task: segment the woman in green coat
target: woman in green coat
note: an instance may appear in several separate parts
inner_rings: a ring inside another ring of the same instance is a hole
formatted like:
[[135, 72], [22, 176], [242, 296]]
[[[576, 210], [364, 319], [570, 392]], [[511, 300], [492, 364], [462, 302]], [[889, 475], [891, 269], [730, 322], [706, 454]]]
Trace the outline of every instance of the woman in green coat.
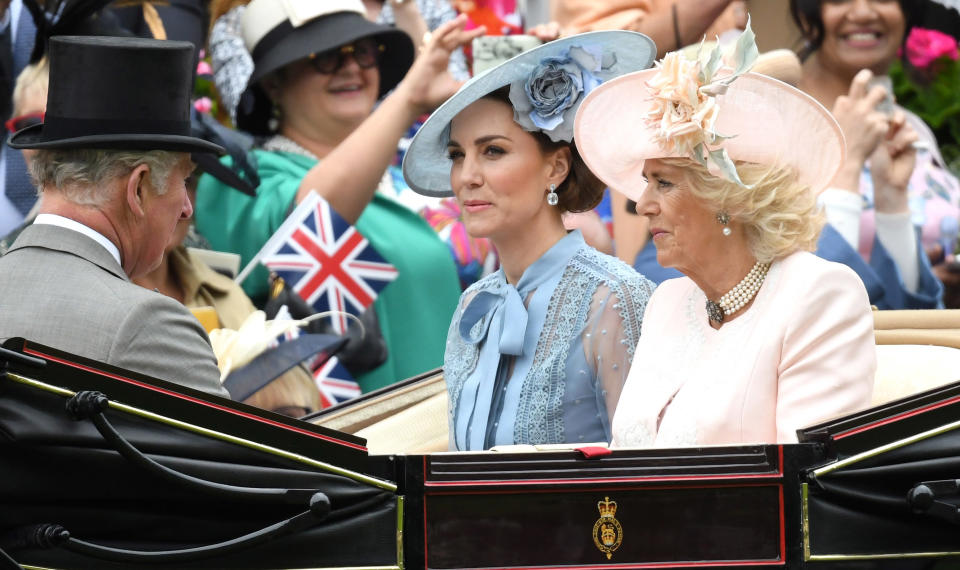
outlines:
[[[197, 228], [216, 249], [237, 252], [245, 265], [279, 227], [295, 206], [313, 191], [322, 196], [338, 214], [351, 223], [398, 272], [398, 277], [381, 292], [374, 304], [388, 352], [386, 363], [356, 378], [366, 392], [441, 366], [447, 327], [461, 293], [456, 270], [446, 245], [422, 218], [395, 200], [387, 169], [396, 153], [397, 143], [415, 119], [432, 109], [454, 92], [459, 84], [446, 71], [450, 53], [483, 31], [464, 31], [462, 17], [438, 28], [424, 44], [415, 62], [413, 42], [401, 31], [366, 21], [361, 0], [340, 0], [294, 5], [277, 0], [254, 0], [248, 5], [241, 25], [244, 39], [256, 66], [238, 108], [237, 126], [263, 139], [254, 152], [261, 183], [255, 197], [222, 190], [216, 181], [206, 176], [199, 185], [196, 209]], [[261, 266], [245, 280], [243, 287], [256, 303], [263, 304], [267, 291], [267, 271]]]

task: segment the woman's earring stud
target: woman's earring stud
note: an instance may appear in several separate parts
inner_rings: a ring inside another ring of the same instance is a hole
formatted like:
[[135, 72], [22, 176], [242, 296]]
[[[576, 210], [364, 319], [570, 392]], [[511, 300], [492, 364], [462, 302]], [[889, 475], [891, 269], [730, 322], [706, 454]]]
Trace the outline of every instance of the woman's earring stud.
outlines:
[[556, 184], [550, 184], [549, 190], [551, 191], [547, 195], [547, 201], [548, 205], [552, 206], [556, 206], [559, 200], [558, 196], [556, 192]]
[[730, 216], [726, 211], [721, 211], [716, 214], [716, 219], [719, 223], [723, 225], [722, 233], [724, 236], [728, 236], [732, 234], [732, 230], [728, 225], [730, 221]]
[[274, 133], [278, 131], [280, 125], [281, 111], [278, 105], [274, 104], [271, 109], [271, 115], [268, 120], [267, 125], [269, 132]]

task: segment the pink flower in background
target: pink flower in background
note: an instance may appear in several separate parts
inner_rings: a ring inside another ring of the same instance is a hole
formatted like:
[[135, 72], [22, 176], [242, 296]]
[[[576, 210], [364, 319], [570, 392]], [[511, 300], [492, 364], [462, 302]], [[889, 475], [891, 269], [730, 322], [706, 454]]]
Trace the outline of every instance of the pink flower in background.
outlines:
[[195, 100], [193, 104], [196, 110], [201, 113], [209, 113], [212, 109], [213, 104], [211, 99], [208, 97], [202, 97], [196, 100]]
[[958, 52], [957, 41], [951, 36], [935, 30], [914, 27], [909, 34], [905, 45], [907, 58], [914, 67], [920, 69], [925, 69], [933, 62], [942, 57], [948, 57], [952, 60], [957, 60], [960, 55]]
[[212, 68], [210, 64], [204, 60], [200, 60], [198, 63], [196, 73], [200, 76], [208, 76], [213, 74]]

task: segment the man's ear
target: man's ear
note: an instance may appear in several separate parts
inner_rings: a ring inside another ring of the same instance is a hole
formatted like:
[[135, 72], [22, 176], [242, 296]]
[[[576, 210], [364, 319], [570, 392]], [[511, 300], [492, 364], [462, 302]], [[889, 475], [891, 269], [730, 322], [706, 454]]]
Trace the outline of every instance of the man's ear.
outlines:
[[148, 196], [148, 193], [152, 191], [149, 187], [149, 167], [144, 164], [140, 164], [133, 169], [127, 176], [124, 181], [125, 187], [125, 195], [128, 208], [133, 213], [134, 217], [139, 218], [145, 217], [146, 213], [145, 208], [145, 200]]
[[548, 162], [550, 168], [548, 176], [551, 182], [559, 186], [569, 176], [572, 166], [572, 154], [571, 150], [567, 145], [552, 152]]

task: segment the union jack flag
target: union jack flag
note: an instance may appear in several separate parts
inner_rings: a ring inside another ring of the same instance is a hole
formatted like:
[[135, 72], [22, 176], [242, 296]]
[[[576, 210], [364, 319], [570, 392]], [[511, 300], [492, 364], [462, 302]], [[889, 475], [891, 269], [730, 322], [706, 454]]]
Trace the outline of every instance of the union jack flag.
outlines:
[[330, 311], [339, 312], [331, 316], [335, 333], [344, 334], [347, 330], [347, 317], [341, 313], [346, 312], [358, 315], [373, 303], [380, 291], [397, 277], [398, 271], [383, 258], [355, 228], [330, 208], [329, 204], [315, 193], [311, 193], [298, 206], [270, 239], [258, 255], [260, 262], [284, 279], [292, 288], [318, 312]]
[[338, 361], [337, 357], [332, 357], [323, 364], [313, 370], [314, 378], [320, 394], [321, 408], [327, 408], [356, 397], [362, 393], [359, 386], [346, 369]]

